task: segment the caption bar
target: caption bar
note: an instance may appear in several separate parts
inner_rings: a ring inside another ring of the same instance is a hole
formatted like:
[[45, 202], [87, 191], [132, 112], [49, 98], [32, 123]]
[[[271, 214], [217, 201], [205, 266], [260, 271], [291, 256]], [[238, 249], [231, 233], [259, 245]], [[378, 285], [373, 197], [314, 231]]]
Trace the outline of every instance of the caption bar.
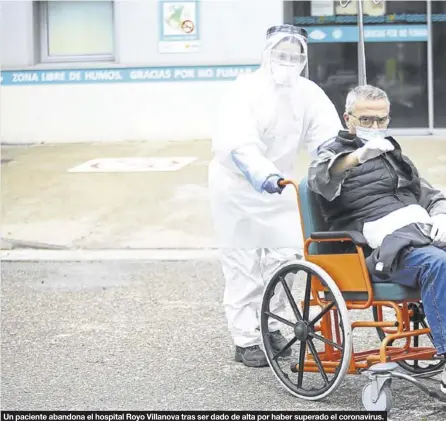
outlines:
[[1, 421], [6, 421], [387, 421], [387, 412], [368, 412], [362, 411], [358, 412], [338, 411], [220, 411], [171, 411], [167, 412], [161, 411], [100, 411], [96, 412], [64, 411], [2, 411]]

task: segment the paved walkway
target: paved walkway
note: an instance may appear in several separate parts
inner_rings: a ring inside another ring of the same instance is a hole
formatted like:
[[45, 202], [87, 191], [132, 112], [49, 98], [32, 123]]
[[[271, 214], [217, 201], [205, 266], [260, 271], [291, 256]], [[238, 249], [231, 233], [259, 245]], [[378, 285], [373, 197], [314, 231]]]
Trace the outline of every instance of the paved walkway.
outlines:
[[[3, 249], [13, 248], [93, 249], [214, 248], [216, 244], [210, 216], [207, 183], [207, 167], [211, 157], [210, 142], [206, 141], [173, 142], [97, 144], [42, 145], [20, 147], [2, 146], [2, 180], [1, 233]], [[68, 172], [72, 168], [97, 158], [120, 158], [125, 157], [141, 158], [150, 157], [195, 157], [194, 161], [177, 171], [161, 172]], [[405, 151], [419, 167], [421, 172], [430, 182], [446, 191], [446, 139], [426, 138], [399, 138]], [[300, 178], [307, 172], [308, 158], [303, 155], [298, 157], [296, 179]]]

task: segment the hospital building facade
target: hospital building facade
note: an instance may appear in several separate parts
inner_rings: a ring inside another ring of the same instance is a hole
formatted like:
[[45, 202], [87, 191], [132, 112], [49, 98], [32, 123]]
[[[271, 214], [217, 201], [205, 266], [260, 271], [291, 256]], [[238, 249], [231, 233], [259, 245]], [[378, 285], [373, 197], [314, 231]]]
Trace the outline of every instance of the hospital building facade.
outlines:
[[[308, 77], [324, 89], [341, 116], [348, 91], [358, 84], [358, 1], [208, 0], [52, 1], [17, 1], [0, 1], [0, 123], [1, 141], [5, 143], [69, 142], [209, 139], [218, 104], [228, 85], [241, 73], [252, 72], [259, 66], [267, 28], [282, 23], [293, 24], [307, 29], [309, 45]], [[422, 135], [446, 135], [446, 1], [401, 1], [363, 0], [367, 82], [385, 89], [391, 101], [391, 126], [393, 134]]]

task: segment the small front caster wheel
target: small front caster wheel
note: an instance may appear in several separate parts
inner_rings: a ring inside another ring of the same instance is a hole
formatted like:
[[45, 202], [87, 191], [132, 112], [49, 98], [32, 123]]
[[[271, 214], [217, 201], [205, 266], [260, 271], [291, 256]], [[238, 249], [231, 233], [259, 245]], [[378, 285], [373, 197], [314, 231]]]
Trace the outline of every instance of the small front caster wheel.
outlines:
[[393, 400], [391, 388], [389, 384], [384, 384], [379, 393], [378, 401], [373, 402], [372, 388], [372, 383], [368, 383], [363, 389], [362, 396], [362, 401], [364, 408], [368, 411], [388, 411], [391, 409]]

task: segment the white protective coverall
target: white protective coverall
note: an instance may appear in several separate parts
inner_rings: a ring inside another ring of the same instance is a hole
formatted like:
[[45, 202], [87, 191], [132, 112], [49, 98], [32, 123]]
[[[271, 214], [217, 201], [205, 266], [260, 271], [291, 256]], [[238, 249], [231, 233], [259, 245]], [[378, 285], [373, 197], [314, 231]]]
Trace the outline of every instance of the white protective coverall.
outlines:
[[[342, 126], [334, 105], [319, 86], [300, 75], [306, 64], [306, 39], [301, 29], [288, 25], [270, 28], [260, 68], [253, 73], [242, 75], [233, 83], [223, 103], [212, 142], [212, 149], [215, 155], [209, 166], [209, 183], [211, 210], [219, 242], [222, 268], [225, 280], [224, 304], [230, 332], [236, 345], [242, 347], [260, 345], [259, 314], [264, 288], [278, 266], [285, 260], [294, 259], [302, 250], [302, 238], [295, 191], [289, 187], [280, 194], [269, 194], [263, 190], [262, 184], [272, 173], [285, 178], [292, 178], [296, 157], [302, 145], [306, 146], [310, 153], [317, 151], [318, 146], [337, 135]], [[280, 59], [282, 51], [293, 52], [295, 66], [281, 66]], [[282, 294], [271, 309], [273, 313], [280, 314], [284, 306]], [[270, 317], [269, 331], [280, 329], [276, 321]], [[282, 76], [294, 68], [295, 75], [284, 82]], [[297, 56], [293, 48], [299, 47]]]

